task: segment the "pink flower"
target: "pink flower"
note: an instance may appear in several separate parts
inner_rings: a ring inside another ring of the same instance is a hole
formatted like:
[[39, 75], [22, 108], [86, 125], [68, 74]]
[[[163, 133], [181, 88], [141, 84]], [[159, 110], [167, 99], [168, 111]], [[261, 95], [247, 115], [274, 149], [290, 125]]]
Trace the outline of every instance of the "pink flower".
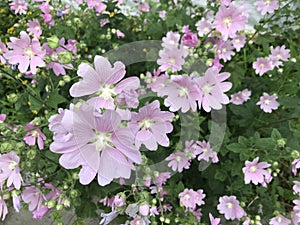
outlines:
[[116, 32], [118, 38], [125, 38], [125, 34], [119, 30], [117, 30], [117, 34]]
[[20, 160], [19, 156], [17, 156], [15, 152], [12, 151], [6, 154], [0, 155], [0, 183], [4, 182], [6, 179], [7, 187], [9, 187], [13, 184], [15, 188], [19, 190], [23, 181], [22, 177], [21, 177], [19, 165]]
[[214, 218], [211, 213], [209, 213], [210, 223], [212, 225], [219, 225], [220, 224], [220, 220], [222, 219], [218, 218]]
[[265, 59], [261, 57], [260, 58], [256, 58], [258, 59], [253, 63], [253, 68], [255, 69], [255, 73], [260, 75], [261, 76], [266, 72], [272, 70], [273, 68], [270, 62], [270, 60]]
[[263, 15], [265, 15], [267, 13], [275, 13], [273, 12], [279, 8], [278, 0], [258, 0], [254, 2], [254, 4], [257, 8], [258, 11]]
[[235, 196], [224, 196], [219, 198], [219, 203], [217, 206], [217, 208], [221, 214], [225, 214], [224, 215], [227, 220], [232, 219], [230, 220], [238, 219], [238, 220], [245, 216], [246, 214], [242, 207], [239, 205], [239, 201], [238, 200], [237, 201]]
[[15, 11], [16, 14], [26, 14], [28, 8], [28, 4], [23, 0], [13, 0], [13, 2], [8, 5], [10, 5], [10, 9]]
[[270, 222], [268, 223], [271, 225], [289, 225], [291, 224], [291, 220], [290, 220], [279, 214], [280, 215], [278, 215], [275, 217], [271, 218]]
[[293, 189], [294, 193], [299, 195], [300, 197], [300, 182], [298, 181], [293, 181], [294, 185], [293, 184]]
[[44, 19], [44, 23], [47, 24], [49, 24], [49, 26], [53, 26], [54, 25], [54, 21], [51, 14], [50, 6], [48, 2], [43, 2], [40, 6], [40, 10], [44, 13], [39, 15]]
[[24, 141], [30, 146], [32, 146], [36, 144], [36, 139], [37, 141], [37, 143], [40, 150], [44, 149], [44, 141], [46, 140], [46, 136], [42, 133], [40, 129], [35, 127], [36, 126], [30, 123], [24, 127], [24, 130], [30, 130], [23, 138]]
[[146, 203], [142, 204], [139, 206], [139, 212], [141, 215], [146, 217], [147, 216], [148, 216], [150, 209], [149, 205]]
[[240, 91], [232, 95], [231, 96], [231, 100], [230, 100], [232, 104], [239, 105], [240, 105], [249, 100], [251, 95], [251, 91], [247, 90], [249, 89], [245, 89], [242, 91]]
[[184, 169], [188, 169], [190, 166], [190, 162], [185, 153], [181, 152], [176, 152], [178, 153], [173, 153], [165, 159], [168, 161], [170, 161], [168, 164], [168, 166], [172, 168], [173, 171], [177, 171], [181, 173], [183, 170]]
[[194, 33], [190, 31], [189, 31], [185, 32], [185, 33], [182, 38], [182, 43], [184, 46], [191, 47], [196, 47], [198, 44], [198, 39], [197, 34]]
[[[166, 84], [166, 86], [158, 93], [162, 96], [167, 95], [167, 97], [164, 101], [164, 105], [171, 108], [168, 109], [173, 112], [178, 111], [180, 108], [183, 113], [184, 113], [191, 109], [192, 111], [196, 111], [197, 105], [197, 101], [201, 95], [201, 93], [194, 80], [192, 80], [189, 76], [183, 75], [172, 75], [171, 78], [171, 82]], [[162, 94], [159, 93], [161, 92]]]
[[199, 155], [198, 158], [199, 162], [200, 160], [204, 160], [208, 162], [211, 158], [212, 162], [216, 163], [218, 162], [218, 158], [216, 153], [215, 153], [211, 147], [209, 142], [206, 142], [205, 140], [201, 142], [199, 141], [196, 142], [195, 150], [195, 154]]
[[22, 200], [29, 205], [29, 210], [32, 211], [39, 209], [43, 206], [42, 205], [43, 202], [46, 198], [42, 193], [40, 189], [36, 187], [32, 186], [28, 187], [26, 187], [22, 193]]
[[162, 42], [162, 47], [166, 48], [171, 49], [177, 48], [179, 43], [180, 38], [180, 34], [176, 32], [168, 32], [165, 38], [164, 36], [162, 39], [163, 44]]
[[231, 41], [220, 41], [220, 44], [218, 45], [217, 52], [219, 58], [224, 60], [224, 62], [225, 62], [229, 61], [234, 54], [235, 54], [233, 50], [233, 46]]
[[297, 173], [297, 169], [300, 168], [300, 158], [293, 160], [292, 165], [292, 171], [294, 175], [295, 177]]
[[0, 61], [3, 65], [4, 64], [6, 63], [6, 59], [3, 57], [6, 52], [8, 52], [8, 49], [7, 49], [5, 44], [1, 42], [1, 39], [0, 41]]
[[50, 146], [51, 151], [62, 154], [59, 161], [61, 165], [67, 169], [73, 169], [82, 166], [79, 176], [80, 183], [85, 185], [90, 183], [98, 173], [98, 183], [102, 186], [109, 184], [113, 179], [122, 177], [127, 179], [134, 168], [133, 162], [137, 163], [141, 163], [141, 155], [134, 143], [134, 136], [129, 128], [119, 128], [121, 121], [119, 114], [112, 110], [107, 110], [102, 114], [89, 105], [84, 104], [79, 108], [72, 111], [68, 110], [61, 112], [61, 116], [55, 116], [50, 118], [50, 130], [55, 131], [54, 137], [54, 141]]
[[37, 37], [41, 36], [42, 32], [42, 29], [40, 24], [38, 20], [34, 19], [35, 20], [30, 20], [27, 24], [28, 28], [27, 31], [30, 35], [34, 35], [34, 37], [39, 38]]
[[106, 6], [103, 2], [102, 4], [102, 0], [88, 0], [86, 1], [89, 8], [94, 8], [95, 11], [99, 13], [103, 12], [105, 10]]
[[0, 218], [2, 215], [2, 220], [3, 222], [5, 218], [8, 213], [8, 209], [3, 197], [3, 196], [0, 195]]
[[0, 123], [3, 123], [4, 122], [6, 118], [6, 114], [0, 114]]
[[248, 19], [244, 12], [243, 13], [244, 8], [240, 6], [241, 7], [237, 7], [233, 4], [231, 4], [227, 7], [223, 5], [220, 6], [215, 18], [215, 20], [213, 24], [213, 27], [217, 29], [217, 30], [222, 34], [223, 40], [227, 41], [228, 37], [234, 38], [236, 36], [236, 32], [244, 29], [245, 23], [246, 23]]
[[271, 55], [275, 57], [279, 60], [286, 61], [290, 58], [290, 51], [289, 49], [285, 49], [285, 45], [281, 46], [278, 46], [274, 49], [271, 50]]
[[164, 10], [163, 10], [159, 12], [159, 17], [163, 20], [165, 20], [167, 12]]
[[269, 163], [265, 162], [259, 162], [258, 164], [259, 157], [256, 157], [252, 162], [248, 161], [245, 162], [245, 166], [242, 170], [244, 174], [244, 178], [245, 184], [249, 184], [251, 182], [256, 185], [259, 183], [264, 184], [264, 183], [268, 183], [270, 180], [271, 176], [270, 172], [265, 168], [269, 168], [271, 166]]
[[197, 205], [200, 206], [204, 204], [203, 198], [204, 199], [206, 195], [202, 192], [204, 191], [200, 189], [196, 191], [192, 190], [194, 189], [189, 189], [185, 188], [184, 191], [179, 194], [180, 202], [188, 211], [193, 211], [195, 210]]
[[204, 21], [198, 21], [196, 24], [196, 28], [198, 32], [199, 37], [202, 37], [210, 32], [212, 28], [210, 27], [212, 26], [210, 22], [206, 20], [202, 20]]
[[232, 41], [232, 43], [237, 52], [238, 52], [242, 49], [240, 48], [243, 48], [246, 42], [246, 36], [244, 35], [239, 35], [235, 37]]
[[144, 2], [146, 3], [141, 4], [138, 6], [138, 10], [142, 12], [149, 12], [150, 11], [150, 7], [148, 2]]
[[222, 82], [225, 81], [230, 75], [230, 73], [226, 72], [221, 73], [219, 74], [220, 69], [219, 69], [215, 67], [211, 67], [206, 71], [204, 76], [202, 77], [196, 78], [196, 83], [200, 89], [203, 95], [198, 98], [198, 105], [200, 110], [202, 106], [203, 108], [206, 112], [210, 112], [212, 108], [218, 110], [222, 108], [222, 104], [228, 104], [229, 100], [228, 96], [223, 93], [231, 89], [232, 85], [232, 83], [228, 82]]
[[173, 70], [171, 71], [174, 72], [179, 71], [181, 70], [183, 65], [185, 62], [184, 58], [186, 53], [185, 54], [185, 50], [182, 48], [179, 49], [177, 48], [170, 49], [166, 48], [164, 49], [159, 51], [159, 57], [161, 57], [157, 60], [157, 64], [161, 66], [158, 68], [162, 71], [166, 71], [169, 69]]
[[101, 19], [100, 22], [100, 27], [104, 27], [106, 24], [110, 23], [109, 19], [107, 18], [103, 18], [105, 19]]
[[173, 129], [173, 127], [170, 121], [174, 117], [173, 113], [162, 111], [160, 109], [160, 102], [156, 100], [150, 104], [146, 105], [140, 109], [138, 113], [132, 113], [131, 121], [128, 125], [135, 135], [135, 143], [138, 148], [142, 144], [144, 144], [148, 150], [157, 150], [159, 144], [166, 147], [169, 146], [169, 140], [166, 133], [170, 133]]
[[267, 113], [271, 113], [273, 109], [274, 110], [277, 110], [279, 106], [279, 103], [275, 100], [279, 97], [278, 96], [274, 94], [270, 96], [268, 93], [263, 93], [263, 96], [260, 97], [260, 101], [256, 103], [256, 105], [260, 105], [260, 107], [263, 111]]
[[96, 94], [99, 96], [90, 98], [88, 101], [91, 104], [96, 108], [115, 109], [114, 99], [113, 97], [119, 94], [128, 87], [135, 87], [139, 86], [139, 79], [136, 77], [132, 77], [125, 79], [118, 84], [119, 81], [124, 77], [126, 72], [125, 67], [123, 63], [119, 61], [114, 63], [114, 67], [113, 68], [108, 60], [101, 56], [95, 56], [94, 61], [95, 69], [89, 65], [85, 63], [80, 63], [77, 74], [82, 78], [82, 80], [72, 85], [70, 89], [70, 95], [74, 97], [81, 97], [87, 95]]
[[4, 54], [4, 57], [9, 60], [7, 61], [11, 64], [16, 65], [14, 64], [19, 64], [18, 67], [19, 71], [23, 73], [27, 71], [29, 66], [30, 66], [30, 71], [32, 74], [36, 74], [36, 67], [44, 67], [45, 65], [43, 58], [45, 55], [45, 50], [42, 50], [40, 46], [40, 42], [36, 39], [35, 38], [31, 41], [29, 36], [26, 32], [22, 31], [20, 33], [20, 39], [12, 37], [10, 38], [11, 42], [8, 43], [8, 47], [13, 50], [11, 50]]

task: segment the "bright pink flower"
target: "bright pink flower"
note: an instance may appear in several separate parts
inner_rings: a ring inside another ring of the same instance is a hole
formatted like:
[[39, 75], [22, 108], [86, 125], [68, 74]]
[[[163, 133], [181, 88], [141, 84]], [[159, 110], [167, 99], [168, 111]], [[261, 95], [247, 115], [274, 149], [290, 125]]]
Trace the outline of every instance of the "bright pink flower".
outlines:
[[189, 76], [183, 75], [172, 75], [171, 78], [171, 82], [167, 83], [165, 87], [159, 91], [159, 95], [162, 96], [167, 95], [167, 97], [164, 101], [164, 105], [171, 108], [168, 109], [173, 112], [178, 111], [180, 108], [183, 113], [184, 113], [191, 109], [192, 111], [196, 111], [197, 105], [197, 100], [201, 94], [201, 93], [194, 80], [192, 80]]
[[263, 93], [263, 96], [260, 97], [260, 101], [256, 103], [256, 105], [260, 105], [260, 107], [263, 111], [267, 113], [271, 113], [273, 109], [274, 110], [277, 110], [279, 106], [279, 103], [275, 100], [279, 97], [278, 96], [274, 94], [270, 96], [268, 93]]
[[71, 96], [76, 97], [81, 97], [87, 95], [96, 94], [99, 96], [88, 99], [88, 102], [97, 108], [115, 109], [114, 99], [113, 97], [119, 94], [128, 87], [139, 86], [139, 79], [136, 77], [132, 77], [125, 79], [118, 84], [119, 81], [124, 77], [126, 72], [125, 67], [123, 63], [119, 61], [114, 63], [114, 67], [113, 68], [108, 60], [101, 56], [95, 56], [94, 61], [95, 69], [89, 65], [85, 63], [80, 64], [77, 72], [79, 76], [83, 78], [82, 80], [72, 85], [70, 92]]
[[184, 46], [191, 47], [196, 47], [198, 44], [198, 39], [197, 34], [194, 33], [190, 31], [189, 31], [185, 32], [185, 33], [182, 38], [182, 43]]
[[35, 127], [36, 126], [30, 123], [24, 127], [24, 130], [30, 130], [23, 138], [24, 141], [30, 146], [32, 146], [36, 144], [36, 139], [37, 141], [37, 143], [40, 150], [44, 149], [44, 141], [46, 140], [46, 136], [42, 133], [40, 129]]
[[253, 68], [255, 69], [255, 73], [260, 75], [261, 76], [266, 72], [272, 70], [273, 68], [271, 64], [270, 60], [262, 58], [261, 56], [260, 58], [256, 58], [258, 59], [253, 63]]
[[199, 37], [202, 37], [210, 32], [213, 29], [211, 28], [212, 24], [207, 20], [201, 20], [203, 21], [198, 21], [196, 24], [196, 28], [198, 32]]
[[242, 6], [238, 7], [237, 7], [233, 4], [231, 4], [227, 7], [223, 5], [220, 6], [215, 18], [215, 20], [213, 24], [214, 29], [215, 28], [222, 34], [223, 40], [227, 40], [229, 36], [230, 37], [233, 38], [236, 36], [236, 32], [244, 29], [245, 23], [246, 23], [248, 19], [244, 12], [243, 13], [244, 8]]
[[40, 24], [38, 20], [36, 19], [32, 20], [30, 20], [27, 24], [28, 28], [27, 31], [30, 35], [34, 35], [34, 37], [39, 38], [37, 37], [41, 36], [42, 32], [42, 29]]
[[26, 32], [22, 31], [20, 33], [20, 39], [13, 37], [10, 38], [11, 42], [8, 43], [8, 47], [13, 50], [11, 50], [4, 54], [4, 57], [9, 60], [7, 61], [11, 64], [16, 65], [14, 64], [19, 64], [18, 67], [19, 71], [23, 73], [27, 71], [29, 66], [30, 66], [30, 71], [32, 74], [36, 74], [36, 67], [44, 67], [45, 65], [43, 58], [44, 57], [46, 52], [44, 52], [46, 51], [41, 49], [40, 42], [36, 39], [35, 38], [31, 41], [29, 36]]
[[292, 165], [292, 171], [294, 175], [295, 177], [297, 173], [297, 169], [300, 168], [300, 158], [293, 160]]
[[3, 123], [4, 122], [6, 118], [6, 114], [0, 114], [0, 123]]
[[3, 222], [5, 218], [8, 213], [8, 209], [3, 197], [3, 196], [0, 195], [0, 218], [2, 215], [2, 220]]
[[217, 208], [221, 214], [225, 214], [224, 215], [227, 220], [232, 219], [230, 220], [238, 219], [238, 220], [245, 216], [246, 214], [243, 208], [239, 205], [239, 201], [237, 200], [235, 196], [224, 196], [219, 198], [219, 203], [217, 206]]
[[183, 170], [184, 169], [188, 169], [190, 166], [190, 162], [185, 153], [181, 152], [176, 152], [178, 153], [173, 153], [164, 160], [169, 161], [168, 166], [172, 168], [173, 171], [177, 171], [181, 173]]
[[146, 105], [140, 109], [138, 113], [133, 112], [132, 114], [131, 121], [128, 125], [133, 132], [136, 136], [135, 141], [136, 146], [138, 147], [142, 144], [144, 144], [148, 150], [157, 150], [159, 144], [166, 147], [169, 146], [169, 140], [166, 133], [170, 133], [173, 129], [171, 122], [170, 122], [174, 116], [174, 114], [169, 112], [163, 111], [160, 110], [160, 102], [156, 100], [150, 104]]
[[240, 48], [243, 48], [246, 42], [246, 36], [244, 35], [240, 35], [236, 36], [234, 39], [233, 37], [232, 43], [237, 52], [238, 52], [242, 49]]
[[258, 0], [254, 2], [254, 4], [257, 8], [258, 11], [263, 15], [265, 15], [267, 13], [275, 13], [273, 12], [279, 8], [278, 0]]
[[103, 2], [102, 4], [102, 0], [86, 0], [87, 4], [89, 8], [94, 8], [95, 11], [99, 13], [105, 12], [104, 11], [106, 8], [106, 6]]
[[245, 89], [242, 91], [240, 91], [236, 93], [231, 95], [231, 100], [230, 100], [232, 104], [239, 105], [240, 105], [249, 100], [251, 95], [251, 91], [247, 90], [249, 89]]
[[184, 191], [179, 194], [180, 201], [181, 205], [182, 203], [186, 209], [186, 210], [190, 211], [194, 211], [195, 210], [197, 205], [200, 206], [204, 204], [203, 198], [204, 199], [206, 195], [202, 192], [204, 191], [200, 189], [197, 191], [192, 190], [194, 189], [189, 189], [185, 188]]
[[219, 225], [220, 224], [220, 220], [222, 219], [218, 218], [214, 218], [211, 213], [209, 213], [210, 223], [212, 225]]
[[9, 187], [12, 185], [17, 189], [19, 190], [23, 181], [22, 177], [21, 177], [19, 165], [20, 160], [19, 156], [14, 152], [12, 151], [6, 154], [0, 155], [0, 183], [4, 182], [6, 179], [7, 187]]
[[258, 185], [258, 183], [265, 184], [263, 183], [268, 183], [270, 180], [271, 176], [270, 172], [265, 168], [269, 168], [271, 166], [269, 163], [265, 162], [259, 162], [258, 164], [259, 157], [257, 157], [251, 162], [252, 161], [247, 161], [245, 162], [245, 166], [242, 170], [244, 174], [244, 178], [245, 184], [249, 184], [251, 182], [256, 185]]
[[206, 71], [204, 76], [202, 77], [196, 78], [196, 82], [202, 93], [202, 94], [203, 95], [198, 98], [198, 105], [200, 110], [203, 106], [203, 108], [206, 112], [210, 112], [212, 108], [218, 110], [222, 108], [222, 104], [227, 104], [230, 102], [228, 96], [222, 92], [226, 92], [231, 89], [232, 85], [232, 83], [228, 82], [222, 82], [225, 81], [230, 75], [230, 73], [226, 72], [219, 73], [220, 69], [219, 69], [215, 67], [211, 67]]
[[6, 52], [8, 52], [8, 49], [7, 49], [5, 44], [1, 42], [1, 39], [0, 41], [0, 61], [3, 65], [4, 64], [6, 63], [6, 59], [3, 57]]
[[98, 183], [103, 186], [109, 184], [113, 179], [122, 177], [129, 178], [131, 172], [134, 168], [133, 162], [137, 163], [141, 163], [141, 155], [134, 143], [134, 136], [129, 128], [119, 128], [121, 121], [119, 114], [112, 110], [106, 110], [102, 115], [90, 105], [83, 104], [79, 109], [69, 110], [63, 111], [61, 116], [55, 116], [50, 118], [50, 130], [56, 131], [60, 128], [63, 129], [54, 135], [54, 141], [50, 146], [50, 150], [57, 153], [63, 154], [60, 158], [60, 164], [67, 169], [73, 169], [82, 166], [79, 176], [80, 183], [85, 184], [89, 184], [95, 177], [98, 173]]
[[278, 215], [275, 217], [271, 218], [270, 222], [268, 223], [271, 225], [289, 225], [291, 224], [291, 220], [290, 220], [279, 214], [280, 215]]
[[10, 9], [15, 11], [16, 14], [26, 14], [28, 8], [28, 4], [23, 0], [13, 0], [13, 2], [8, 5], [10, 5]]

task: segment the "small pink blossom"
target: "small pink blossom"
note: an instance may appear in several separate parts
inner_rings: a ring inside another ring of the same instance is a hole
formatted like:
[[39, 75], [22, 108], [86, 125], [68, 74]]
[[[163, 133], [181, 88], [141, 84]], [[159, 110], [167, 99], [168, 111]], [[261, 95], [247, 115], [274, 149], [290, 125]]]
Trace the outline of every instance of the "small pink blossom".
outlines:
[[161, 66], [158, 68], [162, 71], [166, 71], [169, 69], [173, 70], [171, 71], [174, 72], [179, 71], [181, 70], [183, 65], [185, 62], [184, 57], [185, 59], [185, 49], [183, 48], [177, 49], [179, 48], [170, 49], [166, 48], [164, 49], [159, 51], [159, 57], [161, 57], [157, 60], [157, 64]]
[[163, 10], [159, 12], [159, 17], [163, 20], [165, 20], [167, 12], [164, 10]]
[[179, 194], [180, 201], [181, 205], [182, 203], [186, 209], [186, 210], [190, 211], [194, 211], [195, 210], [197, 205], [200, 206], [204, 204], [203, 198], [204, 199], [206, 195], [202, 192], [204, 191], [200, 189], [196, 191], [192, 190], [194, 189], [189, 189], [185, 188], [184, 191]]
[[220, 218], [214, 218], [211, 213], [209, 213], [210, 223], [212, 225], [219, 225], [221, 220]]
[[34, 19], [35, 20], [30, 20], [27, 24], [28, 27], [27, 32], [31, 35], [32, 35], [37, 38], [40, 36], [41, 36], [42, 32], [42, 29], [40, 24], [38, 20]]
[[49, 24], [49, 26], [53, 26], [54, 25], [54, 21], [51, 14], [50, 6], [48, 2], [44, 2], [39, 6], [40, 8], [40, 10], [44, 13], [39, 15], [44, 19], [44, 23], [47, 24]]
[[10, 5], [10, 9], [15, 11], [16, 14], [26, 14], [28, 8], [28, 4], [23, 0], [13, 0], [13, 2], [8, 5]]
[[267, 13], [275, 13], [273, 12], [279, 8], [279, 5], [278, 0], [258, 0], [254, 2], [254, 4], [257, 8], [258, 11], [263, 15], [265, 15]]
[[117, 30], [117, 34], [116, 32], [118, 38], [125, 38], [125, 34], [119, 30]]
[[12, 151], [6, 154], [0, 155], [0, 183], [4, 182], [6, 179], [7, 187], [9, 187], [12, 185], [17, 189], [19, 190], [23, 181], [22, 176], [21, 178], [20, 170], [19, 166], [20, 158], [15, 152]]
[[294, 185], [293, 184], [293, 189], [294, 193], [299, 195], [300, 197], [300, 182], [298, 181], [293, 181]]
[[235, 196], [224, 196], [219, 198], [219, 203], [217, 206], [217, 208], [221, 214], [225, 214], [224, 215], [227, 220], [232, 219], [230, 220], [238, 219], [238, 220], [245, 216], [246, 214], [243, 208], [239, 205], [239, 201], [237, 200]]
[[139, 5], [138, 8], [139, 11], [144, 12], [149, 12], [150, 10], [150, 6], [148, 2], [144, 2], [144, 3]]
[[231, 100], [230, 100], [232, 104], [239, 105], [240, 105], [249, 100], [251, 95], [251, 91], [247, 90], [249, 89], [245, 89], [243, 90], [238, 92], [232, 95], [231, 96]]
[[107, 18], [103, 18], [105, 19], [101, 19], [100, 22], [100, 27], [104, 27], [106, 24], [110, 23], [109, 19]]
[[257, 157], [251, 162], [252, 161], [247, 161], [245, 162], [245, 166], [242, 170], [244, 174], [244, 178], [245, 184], [249, 184], [251, 182], [256, 185], [258, 185], [258, 183], [265, 184], [263, 183], [268, 183], [270, 180], [271, 176], [270, 172], [265, 168], [269, 168], [271, 166], [269, 163], [265, 162], [259, 162], [258, 164], [259, 157]]
[[275, 57], [279, 60], [286, 61], [290, 58], [290, 51], [289, 49], [285, 49], [285, 45], [281, 46], [278, 46], [274, 49], [271, 50], [271, 55]]
[[194, 33], [190, 31], [189, 31], [185, 32], [185, 33], [182, 38], [182, 43], [184, 46], [191, 47], [196, 47], [198, 44], [198, 39], [197, 34]]
[[273, 109], [274, 110], [277, 110], [279, 106], [279, 103], [275, 100], [279, 97], [277, 95], [273, 94], [274, 95], [270, 95], [267, 93], [263, 93], [263, 96], [260, 97], [260, 101], [256, 103], [256, 105], [260, 105], [260, 107], [263, 111], [267, 113], [271, 113]]
[[24, 135], [23, 140], [30, 146], [32, 146], [36, 144], [36, 140], [38, 145], [38, 146], [40, 150], [44, 149], [44, 141], [46, 140], [46, 136], [42, 133], [40, 129], [35, 127], [36, 126], [30, 123], [24, 127], [24, 130], [29, 130], [25, 136]]
[[240, 35], [236, 36], [234, 39], [233, 37], [232, 43], [237, 52], [238, 52], [242, 49], [240, 48], [243, 48], [246, 42], [246, 36], [244, 35]]
[[200, 160], [204, 160], [208, 162], [211, 160], [209, 159], [211, 159], [213, 163], [217, 163], [218, 161], [217, 155], [216, 154], [211, 147], [209, 142], [206, 142], [204, 139], [202, 142], [198, 141], [196, 142], [195, 151], [196, 154], [199, 155], [198, 158], [199, 162]]
[[13, 37], [10, 38], [11, 42], [8, 43], [8, 47], [13, 50], [9, 50], [4, 56], [8, 61], [9, 63], [15, 65], [19, 63], [18, 68], [20, 72], [25, 73], [28, 69], [29, 65], [30, 67], [30, 71], [32, 74], [36, 74], [36, 67], [44, 67], [46, 63], [42, 60], [45, 55], [46, 51], [41, 49], [40, 42], [36, 39], [30, 40], [29, 36], [26, 32], [22, 31], [20, 33], [20, 39]]
[[260, 75], [261, 76], [268, 71], [272, 70], [273, 68], [271, 64], [270, 60], [262, 58], [261, 56], [260, 58], [256, 58], [258, 59], [253, 63], [253, 69], [255, 69], [255, 73]]
[[291, 220], [290, 220], [286, 218], [280, 214], [275, 217], [271, 218], [269, 224], [272, 225], [289, 225], [291, 224]]
[[198, 21], [196, 24], [196, 28], [198, 32], [199, 37], [202, 37], [210, 32], [212, 28], [211, 29], [212, 24], [207, 20], [201, 20], [203, 21]]
[[147, 216], [148, 216], [150, 209], [149, 205], [146, 203], [142, 204], [139, 206], [139, 212], [141, 215], [146, 217]]
[[185, 153], [181, 152], [176, 152], [178, 153], [173, 153], [165, 159], [168, 161], [170, 161], [168, 164], [168, 166], [172, 168], [173, 171], [177, 171], [181, 173], [183, 170], [184, 169], [188, 169], [190, 166], [190, 162]]
[[297, 169], [300, 168], [300, 158], [293, 160], [292, 165], [292, 171], [294, 175], [295, 177], [297, 173]]
[[6, 118], [6, 114], [0, 114], [0, 123], [3, 123], [4, 122]]
[[230, 58], [235, 54], [233, 50], [234, 49], [231, 41], [226, 41], [222, 42], [222, 40], [219, 45], [218, 44], [217, 53], [219, 58], [224, 60], [224, 62], [226, 62], [232, 59]]

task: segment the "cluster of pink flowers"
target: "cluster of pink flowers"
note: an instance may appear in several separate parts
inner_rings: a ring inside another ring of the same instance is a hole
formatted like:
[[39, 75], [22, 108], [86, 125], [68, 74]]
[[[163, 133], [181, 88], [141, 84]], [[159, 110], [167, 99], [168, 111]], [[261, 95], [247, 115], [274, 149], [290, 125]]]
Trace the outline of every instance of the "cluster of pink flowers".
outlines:
[[280, 47], [278, 46], [274, 49], [271, 50], [271, 54], [266, 59], [262, 57], [257, 58], [257, 59], [253, 64], [253, 68], [255, 69], [255, 73], [260, 75], [261, 76], [265, 73], [272, 70], [276, 67], [278, 68], [278, 67], [283, 65], [282, 61], [288, 61], [288, 60], [290, 57], [290, 50], [285, 48], [285, 45], [284, 45]]
[[204, 204], [203, 198], [204, 199], [206, 195], [204, 194], [202, 189], [195, 191], [192, 189], [188, 189], [186, 188], [183, 192], [179, 193], [180, 203], [185, 207], [187, 211], [193, 211], [195, 210], [197, 205], [200, 206]]
[[258, 11], [263, 15], [267, 14], [265, 13], [271, 13], [269, 14], [275, 13], [273, 12], [279, 8], [279, 4], [278, 0], [258, 0], [254, 2], [254, 4], [257, 8]]
[[243, 90], [231, 95], [231, 99], [230, 101], [231, 103], [236, 105], [240, 105], [249, 100], [251, 95], [251, 91], [247, 90], [249, 89], [245, 89]]

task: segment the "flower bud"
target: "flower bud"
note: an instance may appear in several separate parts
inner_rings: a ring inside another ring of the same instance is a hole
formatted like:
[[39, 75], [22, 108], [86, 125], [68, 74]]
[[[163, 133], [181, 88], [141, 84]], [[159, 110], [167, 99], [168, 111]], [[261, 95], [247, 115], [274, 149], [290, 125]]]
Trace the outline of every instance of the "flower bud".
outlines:
[[61, 80], [59, 82], [59, 86], [63, 87], [65, 85], [65, 81]]
[[278, 147], [282, 147], [281, 148], [285, 146], [286, 142], [283, 138], [279, 139], [278, 138], [277, 143]]
[[76, 198], [78, 195], [78, 194], [77, 190], [71, 190], [70, 194], [72, 198]]
[[59, 53], [59, 58], [60, 60], [63, 64], [67, 64], [71, 62], [72, 60], [72, 53], [68, 51], [64, 52]]
[[142, 216], [148, 216], [149, 212], [149, 205], [146, 203], [144, 203], [139, 206], [139, 211]]
[[28, 159], [33, 160], [34, 159], [36, 155], [36, 151], [32, 149], [27, 152], [27, 157]]
[[56, 49], [58, 46], [59, 48], [60, 42], [59, 38], [55, 35], [53, 36], [52, 36], [48, 38], [47, 39], [48, 46], [53, 49]]
[[63, 80], [67, 83], [69, 83], [71, 81], [71, 77], [67, 75], [65, 75], [64, 77], [63, 75]]
[[1, 154], [2, 153], [6, 153], [10, 152], [13, 148], [13, 145], [11, 143], [7, 142], [3, 142], [2, 144], [1, 142], [0, 149]]
[[299, 158], [300, 156], [300, 155], [299, 151], [295, 150], [294, 149], [291, 153], [292, 158], [295, 159]]
[[56, 210], [59, 211], [63, 209], [63, 205], [61, 204], [57, 204], [56, 206]]
[[17, 102], [18, 98], [17, 94], [13, 93], [12, 93], [8, 95], [7, 94], [7, 99], [10, 103], [14, 103], [13, 104]]

